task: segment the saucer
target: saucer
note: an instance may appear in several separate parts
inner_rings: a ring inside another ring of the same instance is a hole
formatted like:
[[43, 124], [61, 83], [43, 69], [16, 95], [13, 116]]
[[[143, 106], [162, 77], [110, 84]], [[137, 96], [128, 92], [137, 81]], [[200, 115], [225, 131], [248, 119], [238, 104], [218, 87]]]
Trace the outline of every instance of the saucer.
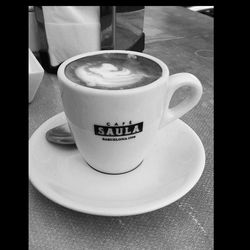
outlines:
[[49, 199], [63, 206], [76, 211], [90, 214], [108, 216], [123, 216], [134, 215], [149, 212], [167, 206], [180, 198], [190, 191], [197, 182], [202, 174], [205, 164], [205, 152], [201, 141], [194, 131], [186, 124], [182, 121], [178, 119], [159, 131], [154, 145], [140, 166], [134, 170], [128, 173], [119, 175], [112, 175], [100, 173], [87, 165], [81, 157], [76, 147], [57, 145], [48, 142], [45, 137], [46, 130], [66, 122], [64, 111], [47, 120], [34, 132], [29, 141], [29, 178], [34, 187]]

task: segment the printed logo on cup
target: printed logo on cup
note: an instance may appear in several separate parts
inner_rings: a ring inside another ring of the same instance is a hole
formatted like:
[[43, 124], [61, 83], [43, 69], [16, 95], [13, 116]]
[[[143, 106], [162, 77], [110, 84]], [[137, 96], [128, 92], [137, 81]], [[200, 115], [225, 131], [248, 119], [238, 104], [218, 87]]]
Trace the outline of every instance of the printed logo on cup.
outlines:
[[132, 124], [132, 120], [128, 123], [130, 124], [124, 125], [125, 123], [123, 122], [121, 127], [118, 123], [113, 124], [115, 125], [110, 125], [112, 124], [108, 122], [105, 126], [103, 125], [94, 125], [94, 131], [95, 135], [104, 137], [102, 139], [102, 140], [111, 141], [116, 141], [132, 139], [136, 138], [135, 134], [139, 133], [143, 131], [143, 122]]

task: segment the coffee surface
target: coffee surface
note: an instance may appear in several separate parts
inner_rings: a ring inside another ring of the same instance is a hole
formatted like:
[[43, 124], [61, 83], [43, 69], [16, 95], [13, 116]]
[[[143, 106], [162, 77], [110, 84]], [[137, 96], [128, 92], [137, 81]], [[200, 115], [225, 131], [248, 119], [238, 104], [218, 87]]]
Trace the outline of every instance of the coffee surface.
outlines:
[[88, 87], [102, 89], [124, 89], [135, 88], [149, 84], [153, 82], [159, 78], [162, 74], [162, 70], [160, 66], [155, 62], [147, 58], [141, 56], [121, 53], [103, 53], [105, 54], [94, 55], [81, 58], [74, 61], [68, 64], [65, 69], [65, 74], [67, 78], [76, 83]]

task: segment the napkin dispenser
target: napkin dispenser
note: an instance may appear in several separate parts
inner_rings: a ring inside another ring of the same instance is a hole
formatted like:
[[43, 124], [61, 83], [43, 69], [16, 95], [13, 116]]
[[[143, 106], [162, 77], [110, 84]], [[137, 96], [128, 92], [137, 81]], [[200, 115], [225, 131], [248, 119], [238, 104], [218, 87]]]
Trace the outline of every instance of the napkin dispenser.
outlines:
[[144, 6], [34, 6], [34, 10], [37, 23], [39, 42], [39, 48], [38, 52], [39, 60], [45, 70], [50, 73], [56, 73], [59, 66], [63, 61], [75, 55], [91, 51], [120, 49], [125, 50], [143, 51], [145, 38], [143, 30], [144, 18]]

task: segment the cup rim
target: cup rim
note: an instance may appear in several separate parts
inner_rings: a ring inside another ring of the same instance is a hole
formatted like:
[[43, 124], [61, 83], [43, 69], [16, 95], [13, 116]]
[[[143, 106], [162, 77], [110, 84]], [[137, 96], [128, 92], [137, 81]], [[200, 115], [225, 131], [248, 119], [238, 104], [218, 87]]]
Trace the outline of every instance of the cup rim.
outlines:
[[[78, 89], [76, 90], [82, 92], [87, 93], [109, 95], [109, 94], [114, 95], [135, 94], [141, 92], [150, 90], [155, 87], [159, 85], [164, 84], [167, 80], [169, 76], [169, 71], [168, 67], [164, 62], [157, 58], [148, 54], [143, 53], [141, 52], [125, 50], [99, 50], [101, 51], [97, 51], [82, 53], [77, 55], [69, 58], [64, 61], [59, 67], [57, 71], [57, 76], [60, 81], [64, 84], [71, 88]], [[147, 58], [153, 61], [158, 64], [161, 68], [162, 70], [162, 74], [158, 79], [151, 83], [146, 85], [134, 88], [124, 89], [119, 90], [115, 89], [102, 89], [87, 87], [83, 85], [80, 85], [74, 82], [67, 78], [64, 72], [67, 65], [72, 62], [83, 57], [94, 55], [103, 54], [105, 53], [116, 53], [131, 54], [136, 55]]]

